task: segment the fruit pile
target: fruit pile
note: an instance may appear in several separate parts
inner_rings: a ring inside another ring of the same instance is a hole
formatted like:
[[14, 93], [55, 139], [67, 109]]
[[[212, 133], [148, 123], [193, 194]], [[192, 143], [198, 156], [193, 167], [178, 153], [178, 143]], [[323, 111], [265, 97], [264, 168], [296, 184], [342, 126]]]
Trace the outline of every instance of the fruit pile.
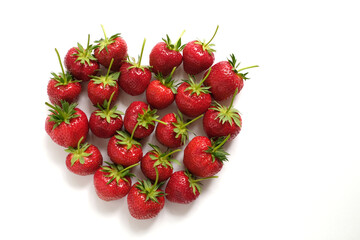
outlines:
[[[249, 78], [242, 71], [256, 66], [240, 68], [233, 53], [229, 59], [214, 64], [214, 44], [211, 43], [218, 31], [218, 27], [210, 40], [206, 42], [196, 40], [182, 45], [181, 38], [184, 31], [176, 42], [172, 43], [168, 36], [154, 46], [149, 56], [149, 66], [141, 65], [145, 43], [144, 39], [139, 59], [130, 58], [127, 53], [127, 44], [120, 34], [112, 35], [109, 39], [101, 25], [105, 37], [90, 45], [90, 35], [85, 49], [80, 43], [68, 51], [64, 60], [65, 70], [57, 49], [55, 49], [62, 72], [53, 74], [47, 86], [47, 92], [51, 103], [46, 102], [50, 112], [46, 119], [45, 130], [53, 141], [67, 150], [66, 165], [71, 172], [80, 175], [93, 175], [95, 191], [100, 199], [110, 201], [126, 197], [130, 214], [137, 219], [148, 219], [156, 216], [164, 206], [165, 200], [185, 204], [194, 201], [200, 194], [200, 181], [212, 178], [220, 171], [229, 154], [222, 148], [225, 143], [235, 138], [241, 130], [242, 120], [237, 110], [232, 106], [235, 98], [243, 86], [243, 81]], [[145, 93], [147, 102], [135, 101], [130, 104], [124, 113], [118, 110], [115, 104], [121, 90], [133, 97]], [[103, 163], [103, 156], [97, 147], [86, 141], [89, 130], [97, 137], [108, 139], [107, 154], [111, 161]], [[78, 106], [76, 102], [86, 82], [88, 98], [96, 109], [91, 114], [89, 118]], [[195, 136], [190, 140], [187, 126], [201, 118], [206, 136]], [[162, 151], [160, 147], [149, 143], [152, 150], [144, 154], [140, 141], [155, 132], [156, 140], [168, 150]], [[176, 84], [173, 75], [181, 64], [189, 78]], [[132, 184], [132, 168], [139, 166], [146, 179]], [[160, 120], [156, 110], [166, 108], [174, 102], [179, 111], [164, 115]], [[181, 146], [185, 146], [182, 163], [173, 158], [173, 153], [182, 151]], [[173, 162], [184, 165], [184, 170], [173, 172]], [[230, 106], [223, 106], [219, 101], [232, 98]], [[194, 75], [203, 73], [202, 80], [196, 80]], [[191, 118], [185, 121], [184, 116]]]

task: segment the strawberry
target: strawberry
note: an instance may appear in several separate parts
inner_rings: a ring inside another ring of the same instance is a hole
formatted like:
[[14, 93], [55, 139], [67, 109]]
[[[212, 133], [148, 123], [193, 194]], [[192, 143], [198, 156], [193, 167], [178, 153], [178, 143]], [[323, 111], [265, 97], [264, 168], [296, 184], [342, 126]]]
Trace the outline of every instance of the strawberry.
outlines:
[[95, 107], [99, 108], [92, 113], [89, 120], [89, 125], [90, 129], [97, 137], [104, 138], [109, 138], [113, 136], [116, 132], [116, 131], [121, 129], [123, 125], [123, 121], [121, 115], [125, 113], [117, 110], [117, 106], [114, 106], [110, 109], [111, 102], [115, 92], [113, 92], [108, 102], [106, 99], [102, 105], [99, 104]]
[[133, 139], [133, 135], [130, 136], [129, 134], [123, 131], [117, 131], [117, 134], [110, 138], [107, 147], [107, 153], [110, 158], [112, 162], [125, 166], [129, 166], [139, 162], [143, 155], [142, 148], [140, 143]]
[[141, 169], [144, 175], [151, 180], [154, 181], [156, 180], [156, 172], [155, 167], [157, 170], [159, 175], [157, 180], [161, 182], [166, 180], [172, 175], [173, 171], [173, 166], [171, 162], [173, 161], [179, 163], [176, 159], [172, 159], [172, 154], [182, 150], [178, 149], [171, 151], [162, 152], [158, 146], [149, 143], [153, 150], [150, 151], [146, 153], [143, 157], [141, 161]]
[[152, 186], [150, 180], [139, 181], [132, 186], [128, 194], [127, 198], [128, 208], [131, 216], [137, 219], [149, 219], [157, 216], [164, 206], [165, 202], [164, 192], [159, 189], [162, 183], [158, 184], [158, 173], [154, 184]]
[[187, 204], [197, 199], [198, 196], [200, 195], [201, 189], [199, 182], [210, 178], [217, 178], [217, 176], [214, 176], [206, 178], [195, 178], [190, 172], [186, 170], [187, 171], [178, 171], [172, 174], [166, 186], [165, 191], [166, 195], [166, 199], [172, 202], [184, 204]]
[[204, 83], [207, 86], [211, 87], [212, 97], [217, 101], [224, 100], [231, 97], [234, 93], [237, 88], [239, 93], [242, 88], [244, 84], [243, 80], [250, 79], [245, 76], [249, 73], [241, 73], [241, 71], [251, 68], [258, 67], [258, 65], [238, 69], [240, 63], [238, 64], [235, 62], [237, 61], [233, 53], [229, 56], [232, 58], [226, 61], [222, 61], [215, 64], [212, 68], [211, 72], [208, 77]]
[[113, 164], [106, 162], [108, 166], [103, 166], [96, 171], [94, 175], [94, 185], [96, 193], [101, 200], [108, 201], [116, 200], [126, 196], [130, 190], [132, 182], [131, 177], [135, 175], [129, 172], [131, 168], [138, 165], [138, 163], [125, 168], [121, 165]]
[[52, 109], [48, 110], [52, 113], [46, 118], [45, 129], [47, 133], [54, 142], [61, 146], [66, 147], [77, 147], [78, 143], [82, 137], [84, 142], [86, 139], [89, 127], [88, 126], [88, 120], [86, 115], [83, 111], [78, 108], [76, 108], [77, 104], [75, 103], [70, 104], [65, 101], [61, 101], [61, 105], [53, 105], [46, 103], [44, 103]]
[[222, 149], [223, 144], [227, 141], [230, 136], [219, 138], [215, 141], [204, 136], [195, 136], [189, 143], [185, 148], [184, 153], [183, 162], [185, 166], [191, 173], [195, 175], [203, 178], [213, 176], [221, 170], [223, 165], [223, 161], [227, 161], [227, 155], [229, 154]]
[[184, 71], [189, 74], [194, 75], [198, 74], [206, 70], [211, 67], [214, 62], [215, 58], [214, 54], [215, 50], [211, 47], [215, 46], [211, 42], [215, 36], [218, 30], [219, 26], [217, 26], [216, 30], [209, 42], [195, 40], [187, 43], [183, 50], [183, 63]]
[[165, 124], [164, 122], [157, 119], [159, 117], [156, 115], [156, 109], [151, 109], [149, 105], [144, 102], [140, 101], [135, 101], [130, 104], [125, 113], [124, 120], [124, 126], [127, 132], [132, 133], [135, 138], [140, 139], [144, 138], [150, 135], [154, 131], [155, 125], [155, 121]]
[[156, 74], [161, 73], [164, 77], [170, 74], [174, 67], [178, 67], [182, 62], [182, 54], [180, 53], [186, 45], [181, 45], [181, 38], [185, 31], [183, 31], [178, 40], [173, 45], [168, 35], [166, 35], [166, 39], [162, 39], [163, 41], [156, 44], [150, 53], [149, 58], [149, 63], [152, 68], [152, 71]]
[[66, 158], [66, 165], [69, 170], [74, 173], [80, 175], [88, 175], [93, 174], [99, 169], [102, 164], [103, 160], [101, 153], [97, 147], [91, 144], [87, 143], [81, 144], [83, 137], [78, 142], [77, 148], [71, 147], [67, 148], [65, 151], [69, 153]]
[[156, 79], [150, 82], [150, 83], [147, 88], [146, 93], [146, 99], [152, 108], [161, 109], [163, 109], [167, 107], [172, 104], [172, 103], [175, 99], [175, 95], [177, 92], [174, 85], [174, 79], [171, 78], [173, 74], [176, 69], [176, 67], [174, 67], [170, 74], [166, 77], [163, 77], [162, 73], [157, 74]]
[[242, 125], [242, 119], [239, 113], [239, 111], [232, 107], [235, 97], [237, 93], [237, 88], [235, 91], [229, 107], [222, 106], [222, 105], [214, 101], [214, 105], [209, 108], [204, 115], [203, 122], [203, 126], [204, 130], [209, 138], [215, 138], [230, 135], [230, 140], [235, 138], [239, 133], [241, 129]]
[[178, 108], [182, 113], [190, 117], [196, 117], [202, 114], [210, 107], [211, 103], [211, 97], [209, 89], [211, 87], [206, 87], [202, 85], [208, 76], [208, 74], [197, 84], [194, 79], [196, 77], [189, 75], [189, 80], [184, 80], [184, 82], [178, 87], [176, 96], [175, 101]]
[[94, 49], [93, 45], [89, 45], [90, 35], [88, 35], [88, 40], [86, 49], [85, 50], [81, 44], [77, 43], [77, 47], [71, 48], [66, 54], [64, 62], [67, 69], [76, 79], [84, 81], [89, 81], [92, 75], [96, 75], [96, 74], [99, 69], [99, 65], [96, 58], [91, 54]]
[[203, 114], [195, 118], [190, 121], [185, 122], [180, 111], [177, 116], [175, 113], [170, 113], [165, 115], [161, 120], [163, 122], [168, 124], [158, 124], [156, 128], [155, 135], [158, 141], [165, 146], [172, 148], [179, 147], [185, 144], [188, 139], [188, 131], [187, 126], [203, 116]]
[[111, 69], [113, 71], [119, 71], [119, 69], [121, 65], [125, 60], [126, 62], [127, 54], [127, 45], [125, 41], [120, 35], [119, 33], [113, 35], [109, 38], [107, 38], [103, 25], [101, 25], [104, 35], [105, 39], [101, 39], [97, 41], [94, 42], [99, 44], [95, 46], [96, 48], [94, 52], [95, 57], [99, 60], [97, 61], [106, 68], [109, 68], [111, 60], [114, 59], [114, 63], [112, 64]]
[[144, 39], [140, 55], [137, 62], [136, 62], [134, 58], [130, 59], [121, 66], [120, 69], [121, 74], [118, 80], [120, 86], [124, 91], [130, 95], [135, 96], [142, 94], [145, 91], [149, 84], [152, 76], [151, 71], [146, 67], [141, 65], [141, 62], [146, 39]]
[[61, 62], [60, 56], [57, 49], [55, 48], [56, 53], [61, 67], [62, 73], [57, 74], [53, 73], [51, 73], [53, 77], [53, 78], [49, 80], [47, 87], [47, 93], [49, 97], [49, 99], [52, 104], [56, 104], [59, 105], [61, 101], [62, 100], [66, 101], [70, 103], [75, 102], [80, 94], [81, 90], [81, 86], [79, 82], [81, 81], [77, 80], [74, 80], [72, 76], [69, 72], [65, 72], [63, 66]]
[[115, 72], [111, 74], [110, 75], [110, 70], [114, 60], [111, 60], [107, 73], [105, 76], [93, 76], [89, 83], [88, 84], [88, 96], [91, 101], [94, 105], [102, 104], [105, 100], [109, 101], [111, 95], [114, 93], [113, 100], [115, 101], [117, 98], [119, 94], [119, 89], [118, 85], [117, 80], [120, 74], [119, 72]]

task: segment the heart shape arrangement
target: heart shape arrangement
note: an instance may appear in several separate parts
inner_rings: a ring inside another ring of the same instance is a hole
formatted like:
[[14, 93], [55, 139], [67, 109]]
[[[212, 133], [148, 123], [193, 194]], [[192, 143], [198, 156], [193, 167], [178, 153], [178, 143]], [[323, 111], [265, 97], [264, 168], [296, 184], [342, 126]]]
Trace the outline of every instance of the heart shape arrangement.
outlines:
[[[229, 59], [214, 64], [214, 44], [211, 43], [218, 30], [218, 26], [210, 41], [195, 40], [183, 45], [181, 41], [182, 34], [176, 42], [172, 43], [168, 35], [154, 46], [149, 56], [149, 66], [141, 65], [146, 38], [144, 39], [139, 59], [130, 58], [127, 53], [127, 42], [117, 33], [108, 38], [102, 25], [103, 38], [90, 45], [90, 35], [85, 49], [80, 43], [68, 51], [64, 60], [65, 70], [57, 49], [56, 50], [62, 72], [57, 74], [53, 72], [47, 88], [50, 103], [46, 102], [50, 112], [46, 119], [45, 130], [53, 141], [64, 148], [67, 153], [66, 166], [72, 172], [79, 175], [93, 175], [95, 190], [99, 198], [105, 201], [116, 200], [127, 196], [128, 209], [132, 217], [139, 219], [149, 219], [158, 215], [166, 201], [187, 204], [195, 200], [199, 195], [201, 190], [199, 182], [211, 178], [216, 178], [229, 154], [222, 148], [225, 143], [230, 141], [238, 135], [242, 126], [242, 119], [238, 111], [233, 106], [234, 99], [243, 87], [244, 80], [248, 79], [242, 71], [256, 66], [240, 68], [235, 57], [232, 53]], [[118, 110], [115, 102], [119, 95], [120, 89], [133, 97], [146, 93], [146, 101], [134, 101], [129, 105], [124, 113]], [[97, 147], [85, 141], [90, 130], [96, 137], [108, 139], [107, 154], [111, 161], [104, 163], [102, 154]], [[77, 100], [86, 81], [89, 99], [96, 108], [89, 117], [77, 105]], [[166, 147], [168, 151], [162, 151], [160, 147], [149, 143], [152, 150], [144, 154], [140, 141], [154, 132], [159, 143]], [[201, 118], [205, 136], [195, 136], [190, 141], [187, 127]], [[139, 165], [146, 179], [132, 184], [132, 169]], [[167, 114], [160, 119], [156, 114], [158, 109], [165, 109], [175, 101], [178, 111]], [[173, 75], [175, 71], [185, 71], [189, 78], [176, 84]], [[180, 151], [185, 145], [182, 163], [173, 158], [173, 154]], [[173, 172], [173, 162], [184, 165], [184, 170]], [[230, 106], [225, 106], [218, 102], [231, 98]], [[203, 73], [202, 80], [196, 80], [195, 75]], [[106, 74], [101, 74], [100, 68], [106, 69]], [[183, 70], [177, 68], [183, 63]], [[184, 115], [190, 119], [184, 121]]]

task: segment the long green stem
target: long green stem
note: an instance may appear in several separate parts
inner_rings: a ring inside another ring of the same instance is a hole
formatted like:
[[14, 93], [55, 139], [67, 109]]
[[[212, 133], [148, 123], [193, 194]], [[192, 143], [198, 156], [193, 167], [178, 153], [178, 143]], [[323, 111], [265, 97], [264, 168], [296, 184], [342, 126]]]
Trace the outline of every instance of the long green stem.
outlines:
[[137, 67], [141, 68], [139, 67], [141, 67], [141, 62], [143, 54], [144, 48], [146, 42], [146, 38], [144, 38], [144, 39], [140, 55], [138, 60]]
[[204, 114], [203, 114], [199, 115], [199, 116], [195, 118], [183, 125], [183, 127], [185, 127], [195, 121], [202, 117], [203, 117]]
[[137, 163], [132, 165], [131, 165], [121, 170], [120, 173], [125, 172], [125, 171], [134, 167], [140, 164], [141, 163]]
[[108, 102], [106, 110], [106, 113], [109, 113], [109, 109], [111, 104], [112, 99], [115, 93], [115, 90], [111, 95]]
[[114, 58], [112, 58], [110, 63], [106, 76], [106, 80], [108, 77], [111, 69], [112, 63], [113, 65]]
[[254, 66], [250, 66], [248, 67], [242, 68], [236, 71], [238, 72], [248, 69], [252, 68], [259, 67], [258, 65], [252, 65]]
[[89, 48], [90, 40], [90, 34], [88, 34], [88, 38], [86, 50], [87, 49]]
[[219, 26], [218, 24], [214, 34], [213, 35], [209, 42], [205, 44], [205, 47], [209, 45], [215, 36], [218, 30]]
[[201, 86], [203, 83], [207, 78], [210, 74], [211, 70], [212, 70], [211, 67], [210, 67], [206, 75], [200, 82], [198, 85]]
[[180, 40], [185, 32], [185, 30], [183, 30], [180, 36], [176, 42], [176, 46], [177, 44]]
[[[63, 67], [59, 53], [56, 47], [55, 50], [57, 54], [58, 59], [60, 64], [63, 76], [65, 76], [65, 72]], [[66, 79], [67, 81], [67, 78]]]
[[135, 126], [132, 132], [130, 139], [132, 140], [135, 132], [137, 128], [139, 125], [139, 121], [138, 121]]
[[194, 180], [193, 178], [192, 183], [194, 183], [198, 182], [209, 179], [218, 178], [218, 176], [211, 176], [209, 177], [196, 179]]
[[236, 88], [234, 94], [233, 94], [231, 102], [228, 108], [227, 109], [226, 113], [228, 113], [232, 107], [233, 105], [234, 100], [238, 92], [238, 88]]
[[104, 35], [105, 39], [106, 42], [108, 39], [109, 38], [107, 38], [105, 30], [102, 24], [101, 25]]
[[162, 124], [166, 125], [169, 124], [165, 122], [157, 119], [154, 119], [152, 120]]
[[223, 141], [212, 150], [212, 152], [216, 152], [221, 146], [225, 144], [228, 139], [230, 138], [230, 133]]
[[165, 158], [177, 152], [181, 151], [181, 149], [177, 149], [169, 153], [162, 157]]
[[159, 177], [159, 173], [157, 167], [155, 167], [156, 177], [155, 181], [150, 191], [151, 192], [156, 188], [158, 181]]

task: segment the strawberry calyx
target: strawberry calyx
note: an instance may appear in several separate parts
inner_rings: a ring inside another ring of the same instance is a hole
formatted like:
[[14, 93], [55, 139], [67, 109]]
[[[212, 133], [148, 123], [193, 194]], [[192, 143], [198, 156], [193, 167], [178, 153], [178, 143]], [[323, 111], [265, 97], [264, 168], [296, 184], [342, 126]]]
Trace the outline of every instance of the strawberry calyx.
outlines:
[[137, 68], [142, 70], [143, 72], [145, 69], [146, 68], [150, 68], [147, 66], [142, 66], [141, 63], [142, 58], [145, 44], [146, 42], [146, 38], [144, 38], [141, 51], [140, 55], [138, 57], [138, 61], [136, 61], [134, 57], [130, 58], [128, 55], [128, 59], [127, 62], [132, 65], [128, 68], [128, 70], [133, 68]]
[[101, 26], [104, 34], [105, 39], [101, 38], [101, 39], [94, 42], [99, 44], [94, 47], [99, 49], [99, 54], [104, 48], [108, 53], [108, 49], [107, 46], [113, 43], [114, 43], [116, 38], [120, 37], [121, 34], [119, 33], [112, 35], [109, 39], [107, 36], [104, 28], [102, 24]]
[[176, 84], [175, 83], [175, 79], [172, 78], [173, 74], [176, 69], [176, 67], [174, 67], [169, 75], [165, 77], [160, 73], [159, 72], [156, 76], [156, 79], [158, 79], [162, 85], [169, 88], [175, 94], [177, 93], [177, 89], [175, 88]]
[[113, 92], [110, 97], [109, 101], [108, 102], [106, 98], [101, 106], [99, 103], [95, 106], [99, 109], [95, 112], [95, 115], [99, 116], [104, 119], [106, 119], [106, 120], [109, 124], [111, 120], [112, 119], [120, 118], [120, 115], [124, 115], [124, 113], [120, 111], [117, 110], [117, 106], [116, 105], [114, 106], [110, 109], [111, 102], [115, 92]]
[[52, 114], [49, 115], [49, 121], [51, 122], [55, 122], [53, 129], [54, 129], [62, 123], [69, 124], [71, 119], [79, 117], [81, 115], [77, 115], [75, 109], [77, 105], [77, 103], [75, 103], [69, 104], [67, 101], [61, 100], [61, 106], [56, 104], [52, 105], [50, 103], [46, 102], [44, 103], [50, 108], [49, 110]]
[[73, 166], [77, 160], [78, 161], [80, 162], [80, 164], [84, 164], [85, 162], [85, 158], [93, 154], [84, 152], [92, 145], [88, 143], [85, 143], [81, 144], [83, 137], [81, 137], [77, 145], [77, 148], [72, 147], [68, 147], [65, 151], [69, 153], [73, 154], [71, 160], [71, 166]]
[[212, 162], [215, 162], [216, 159], [220, 160], [221, 162], [228, 161], [227, 156], [229, 155], [222, 147], [230, 137], [230, 133], [227, 137], [220, 137], [214, 140], [213, 138], [209, 139], [211, 140], [211, 146], [204, 152], [209, 153], [210, 153], [212, 157]]
[[153, 185], [149, 179], [143, 180], [139, 180], [137, 185], [136, 183], [136, 188], [140, 190], [140, 193], [142, 193], [146, 195], [146, 197], [145, 201], [151, 200], [152, 201], [158, 203], [159, 203], [157, 198], [165, 196], [165, 192], [161, 191], [158, 191], [158, 190], [165, 182], [158, 183], [159, 174], [157, 168], [155, 168], [156, 174], [156, 179]]
[[213, 46], [214, 48], [215, 44], [211, 44], [211, 42], [214, 38], [218, 30], [219, 26], [218, 24], [217, 27], [211, 39], [207, 42], [205, 40], [203, 41], [198, 40], [194, 43], [201, 45], [203, 51], [207, 51], [210, 55], [214, 52], [215, 52], [217, 51], [212, 48]]
[[177, 160], [172, 158], [172, 154], [173, 154], [182, 150], [180, 149], [178, 149], [171, 151], [162, 152], [159, 147], [150, 143], [148, 143], [153, 149], [151, 152], [155, 154], [151, 154], [150, 157], [153, 160], [155, 160], [155, 162], [153, 166], [154, 168], [160, 165], [167, 168], [168, 167], [173, 168], [173, 166], [171, 163], [171, 162], [175, 162], [178, 164], [180, 164], [181, 163]]
[[187, 80], [182, 80], [190, 85], [184, 90], [192, 92], [189, 94], [195, 94], [198, 96], [202, 93], [207, 94], [212, 93], [208, 90], [212, 87], [208, 86], [204, 86], [203, 83], [207, 78], [209, 75], [211, 71], [211, 68], [209, 68], [209, 70], [204, 78], [198, 83], [195, 82], [195, 76], [189, 75], [189, 79]]
[[77, 58], [75, 61], [80, 61], [81, 64], [85, 64], [86, 62], [89, 66], [90, 64], [90, 60], [96, 61], [97, 59], [93, 56], [92, 52], [96, 47], [92, 45], [89, 45], [90, 41], [90, 34], [88, 34], [88, 40], [86, 49], [79, 43], [77, 43], [77, 53], [71, 54], [78, 57]]
[[111, 183], [111, 182], [115, 180], [117, 184], [118, 185], [119, 185], [119, 181], [122, 180], [128, 183], [130, 183], [129, 182], [126, 177], [131, 177], [135, 176], [134, 174], [130, 172], [130, 169], [140, 164], [138, 163], [134, 164], [125, 168], [122, 165], [105, 162], [108, 165], [106, 166], [102, 166], [100, 170], [101, 172], [106, 173], [108, 174], [103, 176], [107, 177], [111, 179], [106, 183], [107, 185]]
[[246, 80], [251, 79], [245, 76], [249, 73], [248, 72], [244, 73], [241, 73], [241, 71], [252, 68], [259, 67], [258, 65], [255, 65], [239, 69], [238, 68], [241, 62], [237, 63], [237, 60], [234, 54], [230, 54], [230, 58], [232, 59], [227, 59], [231, 66], [232, 66], [232, 70], [239, 76], [244, 80]]
[[53, 72], [50, 74], [52, 75], [54, 80], [58, 82], [55, 86], [56, 87], [62, 85], [64, 86], [70, 84], [68, 83], [81, 82], [80, 80], [74, 80], [71, 74], [67, 71], [65, 72], [63, 67], [59, 53], [57, 49], [55, 47], [56, 55], [57, 53], [58, 60], [60, 64], [62, 72], [58, 74], [57, 74]]
[[213, 178], [218, 178], [218, 176], [212, 176], [204, 178], [197, 178], [193, 175], [186, 169], [184, 172], [184, 173], [188, 178], [189, 183], [189, 187], [192, 188], [194, 195], [196, 195], [196, 191], [199, 191], [197, 192], [201, 193], [201, 185], [200, 187], [201, 181]]
[[203, 117], [203, 114], [198, 116], [195, 118], [189, 121], [185, 122], [182, 114], [179, 110], [178, 113], [179, 114], [172, 113], [175, 115], [176, 121], [177, 122], [172, 122], [173, 126], [175, 127], [173, 130], [176, 134], [175, 138], [181, 137], [181, 140], [182, 144], [185, 144], [189, 137], [188, 135], [188, 131], [187, 126], [194, 122], [200, 118]]
[[91, 82], [92, 80], [94, 84], [101, 84], [101, 82], [104, 86], [108, 85], [112, 87], [116, 86], [117, 84], [117, 79], [119, 78], [120, 74], [120, 72], [115, 72], [110, 74], [111, 67], [113, 63], [114, 59], [112, 58], [106, 75], [98, 76], [91, 76]]
[[155, 121], [166, 125], [167, 123], [157, 119], [160, 116], [156, 115], [157, 109], [151, 109], [149, 105], [147, 109], [143, 109], [143, 114], [139, 113], [137, 119], [137, 124], [134, 129], [133, 131], [133, 133], [138, 124], [139, 125], [147, 129], [148, 129], [149, 125], [151, 125], [155, 126]]
[[[141, 146], [140, 142], [139, 142], [134, 139], [133, 138], [133, 134], [130, 136], [127, 132], [123, 131], [115, 131], [118, 133], [115, 136], [116, 139], [120, 141], [117, 141], [117, 144], [122, 145], [126, 145], [128, 151], [133, 145], [135, 145], [141, 148]], [[133, 132], [134, 134], [134, 131]]]
[[220, 113], [215, 117], [215, 119], [219, 119], [220, 123], [223, 124], [227, 122], [232, 126], [234, 122], [237, 126], [241, 127], [242, 123], [241, 125], [240, 115], [239, 117], [240, 112], [236, 109], [232, 107], [235, 97], [236, 96], [238, 92], [238, 88], [236, 88], [230, 104], [229, 107], [226, 107], [222, 105], [215, 101], [214, 100], [214, 104], [215, 106], [208, 108], [216, 111]]
[[166, 35], [166, 39], [163, 38], [161, 39], [165, 42], [168, 49], [171, 50], [178, 51], [176, 52], [182, 51], [185, 46], [185, 44], [183, 45], [181, 45], [181, 38], [185, 32], [185, 31], [184, 29], [177, 41], [173, 44], [172, 44], [171, 40], [167, 34]]

